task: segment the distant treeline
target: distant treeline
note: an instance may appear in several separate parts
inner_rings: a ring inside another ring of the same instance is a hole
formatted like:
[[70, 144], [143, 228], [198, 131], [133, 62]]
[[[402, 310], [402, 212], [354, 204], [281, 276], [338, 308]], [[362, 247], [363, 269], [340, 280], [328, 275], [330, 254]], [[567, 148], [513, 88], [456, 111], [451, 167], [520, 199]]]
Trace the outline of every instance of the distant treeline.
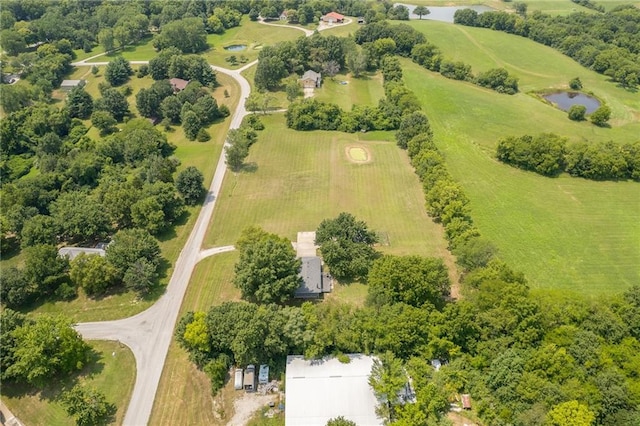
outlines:
[[532, 171], [547, 176], [556, 176], [565, 171], [573, 176], [596, 180], [622, 180], [629, 179], [640, 181], [640, 141], [621, 145], [611, 142], [588, 143], [583, 142], [567, 145], [567, 139], [551, 133], [544, 133], [536, 136], [525, 135], [518, 137], [511, 136], [500, 140], [497, 149], [497, 158], [501, 161], [519, 168]]
[[[600, 14], [591, 14], [579, 12], [564, 16], [551, 16], [537, 11], [525, 17], [502, 11], [479, 13], [471, 9], [457, 10], [454, 17], [454, 23], [470, 26], [489, 28], [526, 37], [556, 49], [585, 66], [609, 77], [624, 86], [634, 87], [640, 84], [640, 10], [632, 5], [621, 5], [608, 12]], [[579, 3], [585, 6], [593, 3], [580, 1]]]

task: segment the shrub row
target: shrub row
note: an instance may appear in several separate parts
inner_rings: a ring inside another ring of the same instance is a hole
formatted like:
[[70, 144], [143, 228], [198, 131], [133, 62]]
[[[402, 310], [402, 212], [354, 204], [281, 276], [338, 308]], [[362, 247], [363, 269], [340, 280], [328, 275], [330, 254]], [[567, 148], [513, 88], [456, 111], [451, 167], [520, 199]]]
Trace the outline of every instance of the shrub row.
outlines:
[[500, 161], [525, 170], [529, 170], [547, 176], [556, 176], [565, 171], [573, 176], [596, 180], [617, 180], [632, 179], [640, 182], [640, 141], [621, 145], [612, 142], [588, 143], [584, 142], [568, 145], [567, 139], [551, 133], [545, 133], [535, 136], [525, 135], [518, 137], [509, 137], [501, 139], [498, 144], [496, 152], [497, 157]]
[[509, 74], [507, 70], [503, 68], [495, 68], [481, 73], [474, 77], [470, 65], [460, 61], [455, 62], [450, 60], [444, 59], [438, 47], [430, 43], [426, 42], [413, 46], [411, 53], [411, 57], [413, 61], [426, 68], [435, 72], [439, 72], [445, 77], [452, 79], [464, 81], [469, 81], [480, 86], [492, 89], [500, 93], [513, 94], [518, 93], [518, 82], [517, 78]]

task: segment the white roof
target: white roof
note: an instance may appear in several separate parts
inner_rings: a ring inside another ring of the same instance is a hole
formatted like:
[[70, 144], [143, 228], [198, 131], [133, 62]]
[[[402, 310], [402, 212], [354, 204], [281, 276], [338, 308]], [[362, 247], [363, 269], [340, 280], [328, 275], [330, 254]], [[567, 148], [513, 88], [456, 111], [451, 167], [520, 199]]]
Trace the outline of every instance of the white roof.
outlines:
[[82, 253], [84, 253], [87, 255], [96, 255], [105, 256], [106, 253], [104, 249], [96, 248], [72, 247], [63, 247], [58, 250], [58, 256], [68, 256], [71, 261], [76, 257]]
[[61, 87], [73, 87], [83, 84], [84, 80], [63, 80], [61, 84]]
[[344, 364], [334, 358], [325, 358], [321, 360], [306, 360], [301, 356], [287, 356], [286, 383], [285, 426], [325, 426], [328, 420], [339, 416], [343, 416], [361, 426], [377, 426], [383, 424], [382, 420], [376, 416], [375, 409], [377, 401], [372, 389], [368, 382], [374, 358], [360, 354], [348, 355], [351, 360], [349, 364]]

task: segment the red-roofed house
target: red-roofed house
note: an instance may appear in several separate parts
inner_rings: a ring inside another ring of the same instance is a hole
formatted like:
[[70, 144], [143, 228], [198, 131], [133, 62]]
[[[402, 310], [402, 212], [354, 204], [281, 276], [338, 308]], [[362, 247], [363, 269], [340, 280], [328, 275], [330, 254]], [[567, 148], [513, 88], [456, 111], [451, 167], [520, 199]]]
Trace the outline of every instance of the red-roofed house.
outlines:
[[335, 12], [331, 12], [321, 17], [321, 20], [326, 23], [330, 24], [337, 23], [342, 23], [344, 20], [344, 16]]

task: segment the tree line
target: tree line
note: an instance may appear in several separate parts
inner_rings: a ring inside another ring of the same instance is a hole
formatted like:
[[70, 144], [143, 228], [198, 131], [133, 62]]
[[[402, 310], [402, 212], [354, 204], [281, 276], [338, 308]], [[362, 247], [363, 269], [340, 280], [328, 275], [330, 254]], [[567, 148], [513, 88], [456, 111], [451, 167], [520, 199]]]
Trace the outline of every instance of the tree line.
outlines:
[[544, 133], [535, 136], [525, 135], [518, 137], [507, 137], [500, 140], [496, 149], [496, 156], [500, 161], [525, 170], [529, 170], [545, 176], [557, 176], [565, 171], [573, 176], [596, 180], [640, 180], [640, 141], [620, 145], [611, 141], [594, 143], [580, 142], [569, 144], [567, 139], [551, 133]]
[[551, 16], [537, 11], [525, 16], [520, 16], [501, 11], [478, 13], [470, 8], [456, 11], [454, 18], [455, 23], [463, 25], [487, 28], [523, 36], [556, 49], [588, 68], [605, 75], [623, 86], [632, 88], [640, 84], [640, 39], [639, 35], [640, 10], [632, 5], [620, 5], [605, 13], [593, 13], [575, 12], [565, 16]]

